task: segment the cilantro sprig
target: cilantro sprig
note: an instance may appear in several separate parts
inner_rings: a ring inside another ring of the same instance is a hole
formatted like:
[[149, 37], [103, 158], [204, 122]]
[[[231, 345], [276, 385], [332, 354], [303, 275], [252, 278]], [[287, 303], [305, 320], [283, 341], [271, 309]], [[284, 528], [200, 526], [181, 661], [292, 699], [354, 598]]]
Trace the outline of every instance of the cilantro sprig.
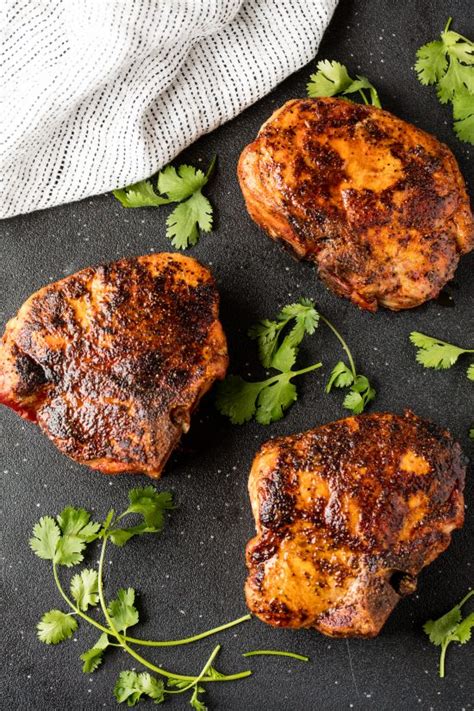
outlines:
[[[474, 353], [474, 349], [463, 348], [422, 333], [414, 331], [410, 333], [410, 340], [417, 348], [416, 360], [426, 368], [441, 369], [448, 369], [454, 365], [462, 354]], [[467, 373], [467, 377], [474, 381], [474, 363], [469, 366]]]
[[333, 387], [350, 389], [342, 403], [345, 408], [355, 414], [363, 412], [369, 402], [375, 398], [376, 392], [366, 376], [358, 373], [349, 347], [335, 326], [322, 314], [316, 308], [313, 302], [309, 299], [302, 298], [299, 302], [285, 306], [277, 315], [275, 320], [263, 319], [249, 329], [248, 336], [257, 341], [260, 361], [265, 368], [271, 368], [279, 372], [262, 381], [250, 382], [237, 375], [229, 375], [218, 387], [216, 401], [217, 409], [229, 418], [233, 424], [242, 424], [255, 417], [256, 421], [265, 425], [281, 419], [286, 411], [297, 398], [297, 391], [292, 379], [297, 376], [318, 369], [323, 365], [319, 362], [299, 370], [292, 370], [297, 360], [299, 346], [306, 334], [312, 335], [321, 321], [326, 324], [340, 342], [347, 355], [349, 365], [340, 360], [333, 369], [326, 388], [328, 394]]
[[467, 643], [471, 638], [471, 631], [474, 626], [474, 611], [462, 618], [462, 608], [474, 594], [474, 590], [471, 590], [463, 599], [448, 612], [436, 620], [428, 620], [425, 624], [423, 628], [432, 643], [437, 646], [441, 646], [439, 665], [439, 677], [445, 678], [445, 661], [447, 649], [452, 642], [463, 644]]
[[[416, 331], [410, 333], [410, 340], [417, 349], [416, 361], [426, 368], [430, 368], [440, 370], [449, 369], [457, 362], [460, 357], [466, 354], [474, 354], [474, 348], [464, 348], [428, 335]], [[467, 368], [466, 375], [469, 380], [474, 381], [474, 361]], [[469, 430], [469, 437], [474, 440], [474, 427]]]
[[[298, 354], [298, 348], [305, 335], [314, 333], [319, 321], [319, 315], [311, 301], [307, 299], [301, 299], [299, 303], [292, 304], [284, 307], [277, 316], [275, 321], [264, 319], [250, 328], [248, 333], [249, 337], [258, 341], [259, 356], [263, 366], [277, 370], [278, 374], [257, 382], [249, 382], [237, 375], [229, 375], [218, 387], [216, 405], [221, 414], [228, 416], [233, 424], [242, 424], [254, 417], [261, 424], [268, 424], [280, 420], [286, 411], [297, 398], [296, 386], [291, 382], [293, 378], [321, 367], [320, 362], [299, 370], [293, 370]], [[293, 320], [294, 324], [288, 334], [282, 337], [283, 331]]]
[[326, 60], [318, 61], [316, 73], [310, 75], [310, 80], [307, 85], [307, 92], [309, 97], [329, 97], [340, 95], [346, 98], [350, 94], [359, 94], [365, 104], [374, 106], [381, 108], [380, 100], [376, 89], [366, 76], [356, 75], [356, 79], [352, 79], [349, 75], [346, 67], [342, 64], [336, 61]]
[[125, 208], [151, 207], [156, 207], [173, 203], [178, 203], [167, 219], [167, 227], [166, 234], [173, 246], [179, 249], [184, 249], [197, 243], [199, 239], [199, 229], [203, 232], [210, 232], [212, 228], [213, 214], [213, 208], [207, 197], [203, 195], [202, 190], [209, 180], [215, 166], [216, 158], [214, 157], [206, 172], [189, 165], [181, 165], [177, 168], [169, 165], [159, 172], [156, 184], [157, 194], [150, 180], [144, 180], [125, 188], [112, 191], [114, 195]]
[[450, 29], [452, 18], [449, 18], [439, 40], [432, 41], [422, 46], [417, 52], [417, 59], [415, 67], [420, 83], [424, 85], [435, 85], [439, 101], [443, 104], [451, 102], [453, 108], [454, 130], [460, 140], [474, 144], [474, 42]]
[[[128, 631], [139, 623], [140, 617], [135, 589], [131, 587], [121, 587], [112, 599], [106, 600], [104, 586], [104, 566], [108, 541], [121, 550], [133, 537], [160, 533], [163, 528], [167, 511], [174, 509], [171, 494], [157, 491], [151, 486], [130, 490], [128, 506], [120, 513], [110, 510], [102, 522], [92, 521], [91, 514], [84, 509], [68, 506], [55, 518], [44, 515], [34, 527], [29, 546], [39, 558], [50, 561], [57, 590], [66, 606], [66, 610], [54, 609], [44, 613], [37, 626], [38, 639], [48, 645], [58, 644], [72, 637], [78, 628], [78, 621], [86, 622], [99, 631], [100, 635], [94, 644], [80, 654], [83, 673], [91, 674], [103, 663], [108, 647], [119, 647], [143, 667], [145, 671], [126, 670], [121, 672], [113, 690], [118, 702], [133, 706], [146, 697], [160, 704], [171, 695], [190, 692], [190, 704], [197, 711], [206, 711], [206, 707], [200, 697], [205, 690], [204, 684], [211, 682], [226, 682], [245, 678], [252, 674], [250, 670], [225, 675], [214, 668], [213, 663], [221, 647], [217, 644], [199, 674], [185, 675], [171, 672], [153, 663], [136, 651], [136, 647], [165, 647], [186, 645], [224, 631], [251, 618], [248, 614], [220, 626], [183, 639], [165, 641], [149, 640], [131, 636]], [[88, 546], [100, 542], [100, 553], [97, 569], [84, 567], [70, 579], [69, 594], [60, 581], [60, 568], [76, 566], [83, 562]], [[96, 614], [100, 609], [103, 620]]]

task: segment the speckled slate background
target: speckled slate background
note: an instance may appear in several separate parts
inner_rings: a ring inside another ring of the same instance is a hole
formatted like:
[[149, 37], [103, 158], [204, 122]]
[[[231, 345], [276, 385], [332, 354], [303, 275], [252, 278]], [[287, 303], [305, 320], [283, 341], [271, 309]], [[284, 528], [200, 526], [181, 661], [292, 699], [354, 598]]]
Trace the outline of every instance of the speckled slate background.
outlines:
[[[246, 214], [235, 176], [237, 157], [270, 113], [287, 99], [302, 96], [314, 61], [232, 122], [197, 142], [186, 154], [186, 160], [205, 163], [216, 152], [219, 166], [208, 191], [216, 209], [216, 230], [190, 252], [214, 270], [222, 296], [222, 318], [229, 340], [232, 371], [246, 373], [256, 366], [254, 346], [244, 335], [248, 325], [302, 295], [315, 298], [322, 311], [339, 325], [352, 346], [357, 361], [379, 390], [373, 409], [401, 412], [407, 407], [450, 428], [472, 456], [466, 431], [474, 414], [473, 393], [462, 364], [444, 373], [421, 369], [407, 335], [415, 328], [458, 343], [473, 344], [474, 255], [463, 259], [450, 290], [456, 304], [452, 309], [433, 302], [409, 312], [366, 314], [324, 290], [309, 265], [298, 263], [258, 231]], [[159, 487], [173, 490], [179, 504], [160, 539], [137, 540], [122, 551], [110, 551], [107, 563], [107, 588], [112, 591], [124, 583], [140, 590], [141, 635], [174, 639], [243, 615], [244, 545], [254, 530], [246, 489], [249, 466], [257, 446], [271, 435], [297, 432], [342, 416], [341, 395], [323, 395], [323, 383], [340, 353], [334, 339], [323, 328], [305, 343], [301, 360], [322, 359], [326, 367], [298, 382], [300, 399], [284, 420], [266, 428], [255, 424], [235, 428], [214, 411], [212, 394], [202, 405], [191, 432], [169, 464]], [[234, 684], [208, 686], [211, 707], [228, 711], [293, 711], [355, 709], [415, 709], [458, 710], [472, 708], [474, 645], [451, 649], [448, 656], [448, 676], [444, 681], [437, 678], [438, 651], [428, 643], [420, 627], [426, 619], [448, 610], [473, 583], [474, 504], [472, 477], [467, 486], [467, 520], [463, 531], [456, 533], [450, 549], [421, 575], [417, 594], [400, 603], [377, 640], [330, 640], [312, 631], [276, 631], [255, 620], [222, 635], [223, 651], [217, 667], [227, 672], [252, 666], [254, 678]], [[34, 425], [24, 423], [12, 412], [2, 408], [0, 415], [2, 498], [1, 586], [2, 590], [2, 707], [25, 710], [117, 708], [111, 691], [120, 670], [134, 666], [116, 649], [94, 675], [82, 675], [78, 655], [95, 641], [96, 634], [83, 624], [72, 641], [50, 648], [35, 639], [35, 624], [44, 610], [61, 606], [47, 564], [35, 557], [26, 545], [31, 526], [43, 514], [56, 513], [68, 503], [86, 506], [104, 514], [110, 506], [121, 507], [131, 486], [148, 482], [143, 478], [107, 478], [65, 459]], [[451, 129], [449, 109], [438, 104], [433, 90], [419, 85], [411, 68], [417, 47], [437, 36], [449, 13], [455, 17], [455, 28], [473, 38], [474, 22], [470, 1], [359, 2], [342, 0], [321, 46], [319, 57], [342, 60], [352, 73], [366, 73], [379, 88], [383, 107], [435, 134], [453, 149], [473, 194], [472, 148], [457, 141]], [[163, 230], [168, 208], [127, 211], [108, 195], [1, 222], [0, 320], [4, 323], [34, 289], [91, 264], [170, 248]], [[165, 666], [183, 672], [197, 671], [211, 650], [216, 638], [188, 647], [149, 654]], [[239, 653], [261, 647], [285, 648], [311, 655], [311, 665], [262, 657], [247, 665]], [[170, 708], [190, 708], [184, 698], [167, 703]]]

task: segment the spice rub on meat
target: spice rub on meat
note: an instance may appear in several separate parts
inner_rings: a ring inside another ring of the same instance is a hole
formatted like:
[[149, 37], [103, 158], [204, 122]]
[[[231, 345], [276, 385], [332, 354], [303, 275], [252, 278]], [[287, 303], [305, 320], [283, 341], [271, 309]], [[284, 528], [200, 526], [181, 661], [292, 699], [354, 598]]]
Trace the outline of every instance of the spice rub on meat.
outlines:
[[32, 295], [8, 323], [0, 345], [0, 402], [14, 409], [23, 417], [35, 421], [61, 451], [81, 463], [106, 473], [139, 472], [158, 478], [182, 433], [188, 430], [192, 411], [215, 380], [224, 377], [228, 363], [226, 340], [218, 316], [218, 293], [211, 273], [194, 259], [178, 254], [163, 253], [121, 260], [105, 266], [90, 267], [43, 288]]
[[274, 113], [262, 127], [255, 141], [245, 148], [239, 160], [238, 176], [250, 216], [272, 237], [286, 242], [298, 257], [310, 260], [316, 265], [320, 277], [330, 289], [365, 309], [375, 311], [379, 305], [395, 310], [415, 307], [436, 296], [455, 272], [460, 256], [474, 248], [474, 223], [464, 182], [455, 158], [449, 148], [427, 133], [381, 109], [334, 98], [293, 99]]
[[466, 464], [460, 448], [449, 433], [407, 411], [405, 416], [383, 413], [349, 417], [297, 435], [273, 439], [263, 445], [254, 460], [249, 479], [249, 491], [258, 534], [248, 543], [246, 552], [249, 574], [246, 585], [246, 599], [250, 611], [269, 624], [280, 627], [313, 628], [333, 637], [371, 637], [377, 635], [400, 598], [416, 589], [416, 575], [450, 545], [451, 531], [462, 526], [464, 513], [463, 490]]

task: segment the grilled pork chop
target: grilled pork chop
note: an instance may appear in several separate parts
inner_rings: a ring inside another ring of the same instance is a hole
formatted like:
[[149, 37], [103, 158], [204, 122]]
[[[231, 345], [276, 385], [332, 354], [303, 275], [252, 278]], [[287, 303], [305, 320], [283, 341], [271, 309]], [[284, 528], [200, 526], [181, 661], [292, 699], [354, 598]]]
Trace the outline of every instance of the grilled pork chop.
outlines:
[[298, 435], [269, 440], [256, 455], [250, 474], [249, 489], [258, 534], [246, 545], [249, 574], [246, 585], [246, 599], [251, 612], [269, 624], [281, 627], [310, 627], [334, 637], [376, 636], [400, 598], [416, 589], [416, 574], [449, 546], [452, 530], [463, 525], [463, 493], [465, 465], [460, 447], [447, 432], [407, 411], [404, 417], [386, 413], [349, 417]]
[[329, 288], [363, 308], [374, 311], [379, 304], [394, 310], [412, 308], [437, 295], [448, 280], [452, 278], [461, 255], [474, 248], [474, 223], [464, 183], [454, 156], [448, 148], [432, 136], [380, 109], [333, 98], [291, 100], [274, 113], [262, 127], [256, 140], [243, 151], [239, 163], [238, 176], [250, 215], [271, 237], [287, 242], [298, 256], [314, 262], [321, 278]]
[[164, 465], [183, 432], [188, 430], [192, 411], [213, 382], [224, 377], [228, 362], [225, 336], [218, 318], [218, 293], [210, 272], [193, 259], [177, 254], [162, 253], [122, 260], [105, 266], [90, 267], [39, 290], [28, 299], [7, 326], [0, 347], [0, 402], [11, 407], [23, 417], [35, 421], [62, 452], [79, 462], [106, 473], [141, 472], [153, 477], [159, 477]]

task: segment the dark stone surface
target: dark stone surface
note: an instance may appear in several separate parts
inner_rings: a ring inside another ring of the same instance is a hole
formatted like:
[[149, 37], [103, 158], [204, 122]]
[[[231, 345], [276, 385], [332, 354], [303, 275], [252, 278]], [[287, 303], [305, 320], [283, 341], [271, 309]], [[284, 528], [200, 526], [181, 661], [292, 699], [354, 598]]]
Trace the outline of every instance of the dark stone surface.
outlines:
[[[450, 428], [469, 454], [467, 431], [473, 415], [473, 391], [461, 364], [442, 374], [418, 367], [407, 335], [415, 328], [461, 344], [474, 344], [472, 256], [463, 259], [451, 290], [456, 306], [450, 309], [433, 302], [407, 313], [364, 313], [326, 291], [308, 264], [299, 264], [262, 234], [246, 215], [234, 172], [239, 154], [274, 108], [292, 97], [303, 95], [314, 61], [237, 119], [197, 142], [186, 154], [186, 160], [207, 162], [215, 152], [220, 158], [209, 192], [217, 213], [216, 230], [190, 252], [213, 269], [222, 293], [222, 319], [229, 338], [232, 371], [246, 373], [255, 363], [255, 347], [243, 334], [257, 317], [272, 316], [282, 304], [303, 295], [315, 298], [321, 309], [342, 328], [362, 369], [375, 383], [379, 393], [372, 409], [401, 412], [407, 407]], [[271, 435], [293, 433], [343, 416], [340, 393], [325, 395], [322, 388], [331, 366], [341, 355], [335, 340], [322, 328], [304, 344], [302, 363], [321, 357], [325, 368], [298, 382], [300, 398], [284, 420], [268, 427], [251, 424], [238, 428], [218, 416], [209, 397], [196, 417], [191, 433], [169, 465], [159, 487], [173, 490], [179, 504], [161, 538], [139, 540], [107, 556], [107, 589], [112, 592], [122, 583], [138, 588], [144, 621], [139, 634], [172, 639], [243, 615], [244, 545], [254, 529], [246, 489], [248, 469], [257, 446]], [[310, 709], [435, 709], [439, 711], [471, 709], [474, 696], [472, 669], [474, 644], [449, 650], [446, 680], [437, 678], [438, 650], [429, 644], [420, 626], [429, 617], [443, 613], [462, 597], [472, 583], [473, 487], [467, 482], [467, 523], [448, 551], [421, 575], [418, 592], [398, 606], [379, 638], [371, 641], [330, 640], [312, 631], [276, 631], [255, 620], [221, 636], [224, 648], [217, 668], [227, 671], [251, 667], [256, 673], [249, 681], [209, 687], [211, 707], [231, 711], [306, 711]], [[123, 503], [131, 486], [147, 484], [145, 478], [108, 478], [66, 460], [34, 425], [23, 423], [11, 410], [1, 410], [2, 533], [2, 698], [5, 708], [40, 710], [117, 708], [111, 691], [120, 670], [136, 666], [114, 649], [101, 669], [92, 675], [82, 675], [78, 655], [95, 641], [96, 633], [82, 624], [73, 641], [47, 648], [35, 639], [35, 625], [44, 610], [62, 606], [48, 565], [31, 554], [27, 542], [32, 525], [42, 515], [56, 513], [69, 503], [91, 507], [100, 514]], [[441, 0], [359, 2], [342, 0], [320, 49], [319, 57], [344, 61], [352, 73], [363, 72], [379, 87], [383, 107], [435, 134], [453, 148], [472, 191], [474, 178], [468, 145], [458, 142], [451, 128], [450, 110], [438, 103], [433, 89], [420, 86], [412, 70], [417, 47], [437, 36], [450, 12], [462, 34], [474, 37], [473, 18], [468, 0], [445, 3]], [[82, 267], [124, 256], [170, 249], [163, 230], [168, 209], [123, 210], [110, 194], [10, 220], [1, 224], [1, 321], [6, 321], [32, 291]], [[149, 652], [149, 657], [179, 672], [199, 670], [216, 638], [188, 647]], [[240, 652], [261, 647], [290, 649], [311, 655], [311, 665], [278, 658], [241, 659]], [[166, 702], [173, 708], [189, 708], [185, 698]]]

